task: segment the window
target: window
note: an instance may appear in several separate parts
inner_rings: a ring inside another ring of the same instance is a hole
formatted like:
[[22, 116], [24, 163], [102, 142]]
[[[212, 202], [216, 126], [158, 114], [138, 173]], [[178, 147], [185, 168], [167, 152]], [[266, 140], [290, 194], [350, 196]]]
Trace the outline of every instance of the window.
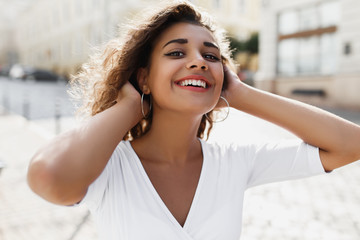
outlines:
[[70, 17], [70, 6], [68, 1], [64, 1], [63, 3], [62, 1], [62, 14], [63, 22], [65, 22], [65, 23], [69, 21]]
[[287, 34], [291, 34], [297, 32], [299, 27], [299, 17], [297, 12], [295, 11], [288, 11], [281, 14], [280, 13], [279, 20], [279, 33], [283, 35]]
[[102, 2], [101, 0], [92, 0], [92, 7], [94, 11], [98, 11], [101, 10], [101, 6]]
[[319, 72], [319, 57], [318, 51], [319, 41], [318, 37], [314, 36], [310, 37], [304, 38], [299, 38], [299, 46], [298, 51], [299, 49], [298, 68], [298, 72], [302, 73], [303, 74], [313, 74]]
[[338, 44], [337, 35], [335, 34], [323, 34], [320, 39], [321, 53], [320, 59], [321, 63], [321, 73], [326, 74], [332, 74], [336, 70], [337, 62], [337, 57], [338, 47], [337, 49]]
[[219, 9], [220, 7], [220, 0], [213, 0], [213, 5], [215, 9]]
[[247, 8], [246, 4], [246, 0], [238, 0], [239, 8], [239, 12], [244, 13], [246, 12], [246, 6]]
[[297, 74], [297, 66], [296, 61], [297, 57], [298, 41], [295, 39], [287, 39], [280, 42], [278, 48], [278, 69], [281, 73], [292, 76]]
[[280, 75], [289, 76], [323, 74], [335, 74], [337, 63], [337, 51], [338, 41], [336, 32], [338, 23], [340, 19], [340, 13], [338, 1], [329, 1], [321, 4], [294, 10], [290, 10], [280, 13], [278, 17], [278, 47], [277, 70]]
[[317, 12], [315, 7], [310, 7], [312, 8], [307, 8], [299, 11], [299, 23], [300, 31], [315, 29], [319, 27], [318, 17]]
[[75, 16], [80, 17], [83, 15], [83, 11], [84, 11], [83, 7], [83, 3], [82, 0], [75, 0], [75, 13], [74, 11]]
[[335, 25], [340, 21], [340, 6], [339, 2], [330, 2], [320, 5], [320, 11], [321, 27], [327, 27]]

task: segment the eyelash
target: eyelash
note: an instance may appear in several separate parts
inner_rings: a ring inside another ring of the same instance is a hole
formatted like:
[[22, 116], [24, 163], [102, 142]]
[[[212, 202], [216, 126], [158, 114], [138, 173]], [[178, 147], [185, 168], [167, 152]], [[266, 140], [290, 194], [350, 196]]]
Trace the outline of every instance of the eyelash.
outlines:
[[210, 54], [206, 54], [203, 56], [210, 56], [209, 60], [216, 61], [220, 61], [220, 60], [217, 56]]
[[[183, 57], [185, 54], [181, 51], [175, 51], [167, 53], [164, 55], [167, 56], [177, 58]], [[213, 62], [220, 61], [220, 59], [216, 56], [212, 54], [203, 54], [203, 57], [208, 60], [211, 61], [215, 61]]]
[[[165, 56], [176, 57], [181, 57], [186, 54], [182, 53], [184, 52], [178, 51], [174, 51], [172, 52], [166, 53]], [[179, 55], [182, 54], [182, 56]]]

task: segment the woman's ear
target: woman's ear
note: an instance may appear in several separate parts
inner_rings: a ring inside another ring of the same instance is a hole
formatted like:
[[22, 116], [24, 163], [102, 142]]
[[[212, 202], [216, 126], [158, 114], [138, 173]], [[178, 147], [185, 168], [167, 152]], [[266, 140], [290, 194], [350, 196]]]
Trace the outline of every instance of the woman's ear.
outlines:
[[141, 91], [145, 94], [150, 94], [150, 91], [147, 80], [148, 78], [148, 70], [145, 68], [139, 68], [137, 72], [137, 77], [138, 85]]

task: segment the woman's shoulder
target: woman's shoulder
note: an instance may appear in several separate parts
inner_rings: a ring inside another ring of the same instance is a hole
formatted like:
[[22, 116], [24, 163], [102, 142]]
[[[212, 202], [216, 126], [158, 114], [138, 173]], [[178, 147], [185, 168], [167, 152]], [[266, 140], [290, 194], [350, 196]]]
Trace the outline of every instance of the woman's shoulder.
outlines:
[[110, 159], [110, 162], [113, 161], [117, 162], [122, 161], [129, 161], [127, 160], [132, 159], [137, 156], [132, 148], [130, 141], [126, 140], [122, 140], [116, 147], [114, 150]]
[[222, 156], [232, 154], [236, 154], [243, 153], [254, 147], [252, 144], [248, 144], [232, 142], [230, 143], [226, 142], [214, 141], [209, 141], [201, 140], [203, 149], [203, 151], [209, 154], [214, 155], [220, 155]]
[[234, 154], [238, 156], [239, 154], [244, 155], [252, 155], [256, 154], [260, 151], [275, 149], [280, 150], [284, 148], [295, 147], [299, 146], [303, 143], [297, 139], [283, 139], [285, 140], [273, 141], [267, 141], [245, 142], [233, 142], [209, 141], [201, 140], [204, 151], [213, 154], [217, 153], [223, 155], [227, 155], [231, 154], [232, 155]]
[[231, 142], [216, 140], [206, 140], [200, 139], [201, 142], [204, 147], [212, 149], [223, 150], [239, 149], [243, 148], [247, 148], [258, 144], [254, 143], [245, 143], [238, 141], [240, 142]]

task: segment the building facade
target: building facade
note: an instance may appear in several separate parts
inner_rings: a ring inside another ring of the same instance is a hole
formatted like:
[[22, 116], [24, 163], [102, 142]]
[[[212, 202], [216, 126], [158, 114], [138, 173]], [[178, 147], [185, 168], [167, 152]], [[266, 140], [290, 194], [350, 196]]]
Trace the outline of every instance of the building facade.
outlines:
[[7, 66], [13, 64], [17, 62], [17, 54], [16, 47], [14, 43], [14, 36], [12, 33], [12, 27], [6, 22], [2, 22], [4, 23], [0, 23], [0, 35], [1, 33], [0, 42], [0, 68], [3, 66]]
[[255, 86], [282, 95], [312, 102], [316, 104], [360, 108], [360, 14], [360, 2], [355, 0], [295, 0], [291, 1], [281, 0], [264, 0], [262, 4], [260, 35], [260, 57], [259, 71], [256, 76]]
[[124, 0], [120, 1], [112, 0], [38, 0], [32, 5], [17, 18], [15, 32], [17, 47], [19, 54], [21, 64], [33, 66], [52, 70], [62, 74], [70, 74], [76, 72], [84, 61], [88, 58], [92, 48], [99, 45], [115, 35], [119, 23], [120, 23], [134, 11], [134, 5], [140, 0]]
[[[21, 64], [34, 66], [52, 70], [58, 73], [67, 75], [75, 73], [79, 68], [87, 59], [91, 53], [93, 47], [103, 43], [117, 35], [118, 26], [145, 7], [149, 7], [159, 1], [153, 0], [37, 0], [16, 19], [15, 37], [19, 58]], [[259, 15], [259, 0], [192, 0], [191, 2], [206, 9], [215, 16], [218, 21], [234, 36], [240, 39], [246, 38], [253, 32], [257, 32], [259, 27], [258, 17]]]
[[244, 40], [250, 37], [251, 33], [260, 31], [259, 30], [260, 0], [193, 0], [192, 2], [208, 10], [223, 27], [234, 37], [240, 40]]

